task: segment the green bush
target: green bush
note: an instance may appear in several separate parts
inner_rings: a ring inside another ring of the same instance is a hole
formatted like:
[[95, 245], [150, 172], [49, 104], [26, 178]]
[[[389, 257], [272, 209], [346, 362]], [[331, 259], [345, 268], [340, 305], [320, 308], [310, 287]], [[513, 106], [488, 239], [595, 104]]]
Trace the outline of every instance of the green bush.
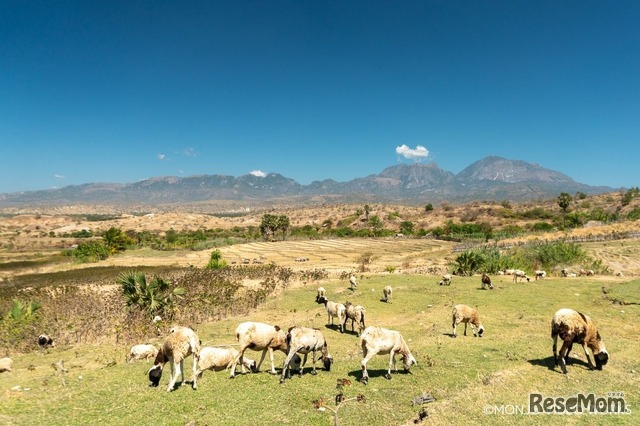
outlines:
[[65, 252], [66, 255], [74, 257], [79, 261], [84, 263], [89, 262], [95, 262], [109, 258], [110, 253], [109, 249], [100, 241], [88, 241], [90, 242], [81, 243], [75, 248]]

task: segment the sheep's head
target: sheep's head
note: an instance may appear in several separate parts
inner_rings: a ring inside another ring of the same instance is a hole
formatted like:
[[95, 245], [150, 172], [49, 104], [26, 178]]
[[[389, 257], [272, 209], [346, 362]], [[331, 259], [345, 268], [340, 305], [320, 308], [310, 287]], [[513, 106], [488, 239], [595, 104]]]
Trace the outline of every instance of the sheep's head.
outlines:
[[483, 325], [480, 325], [478, 328], [478, 336], [481, 337], [483, 336], [485, 330]]
[[326, 371], [330, 371], [332, 365], [334, 361], [331, 355], [327, 354], [328, 355], [323, 355], [322, 360], [323, 358], [323, 364]]
[[417, 365], [417, 361], [415, 359], [411, 354], [411, 353], [406, 354], [408, 355], [403, 356], [402, 361], [403, 359], [404, 369], [405, 372], [409, 372], [412, 365]]
[[253, 360], [249, 365], [249, 367], [252, 373], [257, 373], [258, 371], [257, 364], [255, 360]]
[[150, 386], [154, 387], [158, 387], [162, 374], [163, 365], [153, 365], [155, 366], [151, 367], [148, 373], [149, 380], [150, 382]]
[[594, 358], [597, 370], [602, 370], [602, 367], [608, 363], [609, 355], [606, 349], [604, 344], [601, 340], [599, 333], [596, 334], [597, 344], [597, 348], [594, 352]]

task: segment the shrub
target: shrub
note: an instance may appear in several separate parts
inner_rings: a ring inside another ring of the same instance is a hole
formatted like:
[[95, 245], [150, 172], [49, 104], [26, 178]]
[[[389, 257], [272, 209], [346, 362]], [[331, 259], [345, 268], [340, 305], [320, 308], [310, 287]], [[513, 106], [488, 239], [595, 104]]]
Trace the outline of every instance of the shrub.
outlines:
[[209, 262], [206, 266], [207, 269], [221, 269], [227, 267], [227, 262], [223, 259], [222, 258], [222, 253], [217, 249], [211, 253]]
[[64, 252], [66, 255], [75, 257], [79, 262], [98, 262], [96, 261], [107, 259], [110, 253], [108, 248], [100, 241], [88, 241], [90, 242], [81, 243], [74, 249], [69, 250]]

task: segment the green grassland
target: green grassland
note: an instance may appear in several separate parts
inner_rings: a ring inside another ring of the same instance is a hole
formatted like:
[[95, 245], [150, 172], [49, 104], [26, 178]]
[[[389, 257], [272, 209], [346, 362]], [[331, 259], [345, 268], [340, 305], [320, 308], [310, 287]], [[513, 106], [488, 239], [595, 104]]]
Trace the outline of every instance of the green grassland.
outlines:
[[[510, 277], [494, 277], [495, 290], [480, 290], [480, 277], [455, 277], [452, 286], [439, 286], [437, 276], [380, 274], [360, 277], [357, 291], [350, 291], [345, 281], [333, 280], [321, 283], [328, 291], [329, 300], [348, 301], [366, 306], [366, 323], [401, 331], [419, 364], [408, 373], [392, 373], [392, 381], [384, 378], [389, 357], [376, 355], [368, 364], [370, 379], [367, 386], [359, 382], [361, 353], [358, 336], [349, 329], [344, 335], [329, 325], [324, 306], [314, 303], [315, 285], [292, 288], [273, 298], [248, 315], [200, 325], [196, 328], [204, 346], [235, 344], [234, 331], [238, 323], [248, 320], [268, 322], [286, 328], [298, 324], [322, 329], [335, 362], [331, 371], [310, 375], [310, 358], [302, 378], [295, 376], [281, 385], [269, 372], [268, 356], [258, 374], [240, 374], [232, 381], [226, 372], [205, 372], [195, 391], [187, 384], [167, 394], [168, 365], [159, 388], [149, 388], [146, 374], [151, 364], [143, 361], [126, 364], [125, 358], [128, 348], [123, 345], [56, 347], [14, 357], [13, 372], [0, 374], [0, 424], [17, 425], [151, 424], [186, 425], [333, 425], [331, 413], [316, 410], [311, 402], [323, 397], [332, 408], [338, 378], [348, 378], [352, 383], [343, 390], [347, 397], [363, 394], [366, 402], [350, 402], [339, 409], [340, 425], [390, 425], [411, 424], [422, 407], [412, 403], [413, 398], [427, 392], [437, 400], [424, 406], [429, 414], [423, 424], [637, 424], [640, 420], [640, 332], [638, 304], [613, 303], [609, 296], [637, 302], [640, 282], [624, 280], [602, 282], [596, 277], [568, 279], [553, 278], [527, 283], [512, 283]], [[554, 311], [567, 306], [591, 316], [598, 326], [611, 358], [602, 371], [589, 371], [581, 346], [574, 346], [566, 376], [553, 366], [550, 322]], [[572, 396], [582, 392], [604, 396], [609, 392], [623, 392], [630, 415], [551, 415], [499, 414], [494, 407], [525, 407], [532, 391], [548, 396]], [[459, 302], [478, 307], [486, 330], [484, 337], [463, 336], [463, 327], [458, 327], [458, 339], [451, 338], [451, 307]], [[391, 303], [380, 302], [383, 286], [389, 284], [395, 289]], [[62, 359], [67, 370], [63, 387], [61, 373], [51, 366]], [[279, 370], [285, 355], [276, 353], [276, 363]], [[248, 351], [246, 355], [259, 360], [259, 353]], [[188, 371], [192, 358], [184, 364]]]

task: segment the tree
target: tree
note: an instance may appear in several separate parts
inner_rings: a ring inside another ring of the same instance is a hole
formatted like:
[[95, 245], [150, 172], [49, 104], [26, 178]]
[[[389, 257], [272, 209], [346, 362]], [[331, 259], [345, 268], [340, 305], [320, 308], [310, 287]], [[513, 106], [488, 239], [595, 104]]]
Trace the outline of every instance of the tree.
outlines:
[[126, 235], [118, 228], [112, 227], [104, 233], [103, 238], [106, 246], [112, 254], [119, 252], [125, 251], [128, 245], [132, 244], [132, 240]]
[[557, 197], [557, 202], [562, 211], [566, 213], [570, 204], [572, 200], [572, 199], [571, 195], [565, 192], [563, 192]]
[[433, 204], [429, 203], [425, 205], [425, 212], [429, 212], [434, 210]]
[[284, 242], [286, 235], [286, 234], [290, 226], [290, 220], [288, 216], [284, 215], [280, 215], [277, 220], [277, 229], [280, 229], [282, 232], [282, 238]]
[[414, 232], [414, 226], [413, 222], [409, 221], [404, 221], [400, 223], [400, 228], [399, 232], [405, 234], [413, 234]]
[[262, 221], [260, 227], [260, 231], [265, 241], [268, 241], [272, 239], [279, 225], [279, 220], [278, 216], [270, 214], [263, 214]]
[[223, 259], [220, 250], [216, 249], [211, 253], [209, 262], [208, 263], [206, 267], [208, 269], [222, 269], [226, 267], [227, 266], [227, 262]]

